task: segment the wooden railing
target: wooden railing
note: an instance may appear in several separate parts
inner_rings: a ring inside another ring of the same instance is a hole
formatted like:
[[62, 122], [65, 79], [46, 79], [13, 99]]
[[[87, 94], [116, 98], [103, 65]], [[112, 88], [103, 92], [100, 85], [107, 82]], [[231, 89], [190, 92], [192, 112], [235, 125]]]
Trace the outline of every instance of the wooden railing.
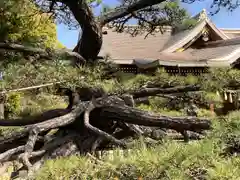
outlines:
[[54, 85], [57, 84], [63, 83], [61, 82], [53, 82], [55, 83], [50, 83], [38, 85], [34, 86], [21, 88], [17, 89], [9, 90], [0, 91], [0, 94], [6, 94], [12, 92], [17, 92], [29, 90], [41, 88]]
[[52, 86], [57, 84], [64, 83], [62, 82], [50, 82], [52, 83], [48, 83], [34, 86], [29, 87], [25, 87], [17, 89], [7, 90], [0, 91], [0, 119], [4, 119], [4, 114], [5, 108], [3, 107], [5, 107], [4, 103], [5, 105], [6, 96], [8, 93], [15, 92], [26, 91], [40, 88]]

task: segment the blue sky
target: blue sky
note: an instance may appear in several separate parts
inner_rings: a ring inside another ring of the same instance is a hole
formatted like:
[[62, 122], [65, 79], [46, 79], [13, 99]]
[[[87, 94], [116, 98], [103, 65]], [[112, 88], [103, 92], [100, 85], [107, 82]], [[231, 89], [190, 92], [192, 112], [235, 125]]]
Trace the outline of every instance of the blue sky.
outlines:
[[[226, 9], [222, 9], [219, 13], [215, 15], [210, 17], [217, 27], [222, 28], [240, 28], [240, 20], [239, 22], [240, 14], [240, 6], [239, 8], [235, 10], [232, 12], [227, 11]], [[57, 29], [58, 33], [58, 39], [68, 48], [73, 48], [76, 44], [79, 30], [69, 30], [68, 27], [67, 27], [62, 24], [58, 25]], [[188, 12], [192, 15], [194, 15], [201, 11], [201, 10], [205, 8], [208, 12], [214, 11], [210, 7], [213, 0], [204, 0], [200, 1], [197, 1], [191, 4], [181, 3], [182, 6], [187, 9]], [[103, 3], [107, 4], [114, 7], [118, 4], [117, 0], [103, 0]], [[99, 13], [99, 9], [98, 8], [95, 13]]]

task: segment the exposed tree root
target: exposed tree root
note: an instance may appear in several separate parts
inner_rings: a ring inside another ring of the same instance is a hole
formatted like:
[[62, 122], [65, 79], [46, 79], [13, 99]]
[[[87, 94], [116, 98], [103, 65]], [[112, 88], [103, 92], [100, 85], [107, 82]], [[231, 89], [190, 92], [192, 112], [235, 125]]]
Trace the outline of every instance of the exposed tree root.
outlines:
[[4, 162], [9, 160], [13, 155], [17, 153], [24, 152], [25, 148], [25, 146], [18, 146], [18, 147], [11, 149], [1, 154], [0, 155], [0, 162]]
[[125, 147], [126, 145], [125, 143], [117, 139], [111, 135], [93, 126], [89, 123], [89, 117], [90, 113], [95, 107], [94, 103], [91, 101], [88, 106], [84, 114], [84, 124], [86, 127], [87, 128], [91, 130], [97, 134], [103, 137], [112, 142], [116, 143], [118, 145]]
[[[24, 168], [31, 172], [40, 161], [44, 161], [44, 159], [55, 158], [59, 156], [66, 156], [77, 153], [84, 154], [93, 153], [97, 150], [103, 150], [111, 147], [109, 145], [116, 145], [125, 148], [130, 146], [129, 142], [127, 143], [126, 139], [130, 137], [139, 136], [150, 136], [146, 131], [153, 132], [155, 127], [174, 130], [178, 132], [189, 131], [194, 131], [199, 132], [211, 129], [211, 124], [209, 120], [192, 117], [173, 117], [163, 116], [140, 110], [126, 105], [124, 100], [116, 96], [109, 96], [107, 97], [94, 99], [90, 101], [81, 101], [75, 106], [71, 112], [65, 115], [32, 125], [26, 127], [21, 131], [10, 135], [1, 139], [0, 144], [1, 149], [0, 162], [4, 162], [14, 160], [21, 160]], [[48, 139], [41, 136], [49, 136], [42, 133], [56, 128], [60, 129]], [[157, 141], [149, 139], [152, 143]], [[16, 142], [15, 146], [11, 143]], [[134, 104], [130, 104], [129, 105], [134, 106]]]

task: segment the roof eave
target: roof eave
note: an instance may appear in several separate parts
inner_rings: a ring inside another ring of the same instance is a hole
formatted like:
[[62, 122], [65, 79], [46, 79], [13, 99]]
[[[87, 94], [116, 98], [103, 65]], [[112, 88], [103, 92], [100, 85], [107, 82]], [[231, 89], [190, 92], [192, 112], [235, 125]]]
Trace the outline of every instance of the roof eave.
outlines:
[[[194, 38], [199, 35], [205, 26], [208, 25], [218, 36], [224, 40], [230, 39], [224, 32], [220, 31], [210, 19], [206, 16], [199, 20], [200, 21], [198, 25], [191, 31], [191, 33], [181, 39], [180, 41], [173, 45], [163, 50], [162, 52], [166, 52], [169, 53], [174, 52], [178, 49], [181, 48], [191, 41]], [[194, 29], [197, 29], [197, 31], [194, 31]], [[194, 42], [193, 40], [192, 44]]]
[[208, 18], [205, 19], [206, 22], [212, 29], [216, 34], [224, 40], [230, 39], [226, 34], [218, 29], [212, 21]]
[[[192, 31], [190, 34], [184, 37], [178, 42], [171, 46], [166, 49], [165, 49], [161, 52], [167, 53], [171, 53], [182, 47], [190, 41], [200, 33], [201, 33], [202, 29], [206, 26], [206, 21], [204, 20], [202, 20]], [[194, 31], [194, 29], [196, 29], [199, 28], [199, 30], [198, 31]]]

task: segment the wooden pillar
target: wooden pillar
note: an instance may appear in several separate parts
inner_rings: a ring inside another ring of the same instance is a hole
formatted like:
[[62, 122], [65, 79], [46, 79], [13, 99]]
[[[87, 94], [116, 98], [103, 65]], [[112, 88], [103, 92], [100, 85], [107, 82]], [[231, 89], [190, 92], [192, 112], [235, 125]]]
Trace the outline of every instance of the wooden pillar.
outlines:
[[214, 103], [212, 101], [210, 104], [210, 110], [213, 117], [214, 115]]
[[0, 119], [4, 119], [4, 105], [5, 101], [6, 97], [5, 99], [5, 94], [0, 94]]

